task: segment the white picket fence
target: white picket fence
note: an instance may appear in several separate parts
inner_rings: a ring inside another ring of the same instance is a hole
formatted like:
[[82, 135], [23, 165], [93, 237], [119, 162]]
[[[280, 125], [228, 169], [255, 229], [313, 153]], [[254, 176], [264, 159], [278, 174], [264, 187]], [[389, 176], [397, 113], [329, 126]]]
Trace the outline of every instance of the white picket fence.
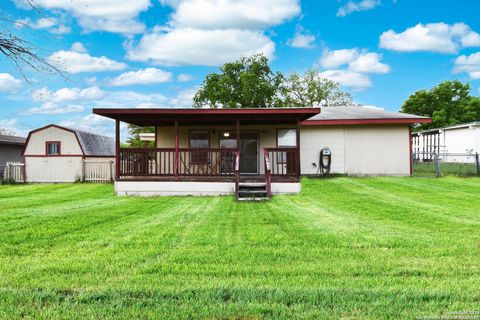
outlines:
[[87, 160], [83, 160], [82, 180], [86, 182], [112, 182], [114, 178], [115, 166], [114, 161]]
[[7, 181], [20, 182], [24, 182], [24, 165], [23, 163], [15, 162], [7, 162], [5, 166], [4, 177], [5, 180]]

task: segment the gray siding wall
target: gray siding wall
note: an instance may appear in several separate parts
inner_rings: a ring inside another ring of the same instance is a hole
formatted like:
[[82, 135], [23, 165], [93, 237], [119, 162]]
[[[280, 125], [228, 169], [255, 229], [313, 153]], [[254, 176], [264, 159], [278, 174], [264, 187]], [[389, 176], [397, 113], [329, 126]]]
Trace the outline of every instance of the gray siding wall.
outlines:
[[3, 177], [6, 162], [23, 162], [22, 156], [21, 155], [23, 148], [24, 147], [20, 145], [0, 144], [0, 177]]

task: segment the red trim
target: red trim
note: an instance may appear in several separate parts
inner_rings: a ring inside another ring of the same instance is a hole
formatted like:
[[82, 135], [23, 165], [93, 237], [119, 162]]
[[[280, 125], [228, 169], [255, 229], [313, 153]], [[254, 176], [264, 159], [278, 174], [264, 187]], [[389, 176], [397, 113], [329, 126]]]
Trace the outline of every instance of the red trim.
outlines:
[[175, 125], [174, 123], [175, 129], [175, 154], [174, 171], [175, 177], [178, 181], [179, 177], [179, 127], [178, 120], [175, 120]]
[[169, 109], [165, 108], [157, 109], [126, 109], [94, 108], [93, 110], [93, 114], [104, 115], [133, 114], [150, 115], [168, 115], [166, 114], [175, 115], [200, 115], [198, 114], [207, 115], [215, 114], [228, 115], [238, 115], [261, 114], [316, 114], [320, 113], [320, 108], [270, 108], [272, 109], [264, 108], [254, 108], [232, 109]]
[[412, 158], [413, 160], [412, 149], [412, 128], [413, 127], [409, 126], [409, 153], [410, 157], [409, 161], [410, 167], [410, 175], [411, 177], [413, 173]]
[[[61, 156], [61, 141], [45, 141], [45, 155], [48, 156]], [[58, 144], [58, 153], [56, 154], [49, 154], [48, 151], [48, 146], [51, 144]]]
[[305, 120], [300, 123], [304, 126], [313, 125], [354, 125], [377, 124], [403, 124], [426, 123], [431, 123], [433, 119], [427, 118], [386, 118], [382, 119], [349, 119], [327, 120]]
[[115, 160], [116, 164], [115, 169], [116, 169], [115, 174], [115, 180], [117, 181], [119, 180], [120, 170], [120, 160], [119, 162], [120, 157], [119, 152], [120, 154], [120, 124], [119, 120], [116, 120], [115, 123]]
[[55, 157], [80, 157], [84, 158], [85, 157], [81, 154], [70, 154], [66, 155], [25, 155], [22, 157], [29, 157], [34, 158], [34, 157], [38, 158]]

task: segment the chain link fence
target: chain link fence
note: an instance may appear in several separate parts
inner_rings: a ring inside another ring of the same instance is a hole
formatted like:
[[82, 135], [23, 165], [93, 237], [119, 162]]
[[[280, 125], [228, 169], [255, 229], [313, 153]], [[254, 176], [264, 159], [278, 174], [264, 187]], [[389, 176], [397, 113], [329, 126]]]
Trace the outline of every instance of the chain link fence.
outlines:
[[437, 177], [449, 175], [462, 176], [466, 177], [469, 176], [480, 176], [480, 155], [477, 153], [467, 153], [463, 154], [459, 153], [426, 153], [418, 152], [412, 154], [412, 172], [413, 176], [428, 177]]

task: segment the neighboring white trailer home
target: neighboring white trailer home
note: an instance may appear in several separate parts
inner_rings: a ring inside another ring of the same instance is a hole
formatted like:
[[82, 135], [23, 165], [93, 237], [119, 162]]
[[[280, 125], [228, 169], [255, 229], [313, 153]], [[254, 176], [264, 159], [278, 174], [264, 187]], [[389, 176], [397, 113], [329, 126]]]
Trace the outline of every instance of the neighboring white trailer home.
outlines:
[[436, 154], [445, 162], [475, 162], [475, 155], [480, 152], [480, 122], [469, 123], [417, 132], [412, 135], [413, 141], [412, 149], [414, 153], [419, 160], [431, 160]]
[[31, 131], [28, 136], [23, 154], [25, 166], [26, 182], [74, 182], [81, 179], [83, 175], [84, 165], [85, 160], [97, 160], [114, 161], [115, 157], [115, 144], [112, 138], [83, 131], [51, 124], [41, 128]]
[[[320, 173], [320, 152], [328, 147], [331, 152], [331, 173], [355, 175], [386, 175], [407, 176], [411, 174], [411, 124], [429, 122], [429, 118], [356, 106], [340, 107], [263, 109], [94, 109], [94, 113], [116, 120], [116, 150], [117, 160], [115, 189], [118, 195], [206, 195], [236, 193], [240, 199], [244, 195], [300, 192], [300, 175], [316, 175]], [[120, 121], [136, 125], [156, 127], [155, 148], [120, 148], [119, 126]]]

